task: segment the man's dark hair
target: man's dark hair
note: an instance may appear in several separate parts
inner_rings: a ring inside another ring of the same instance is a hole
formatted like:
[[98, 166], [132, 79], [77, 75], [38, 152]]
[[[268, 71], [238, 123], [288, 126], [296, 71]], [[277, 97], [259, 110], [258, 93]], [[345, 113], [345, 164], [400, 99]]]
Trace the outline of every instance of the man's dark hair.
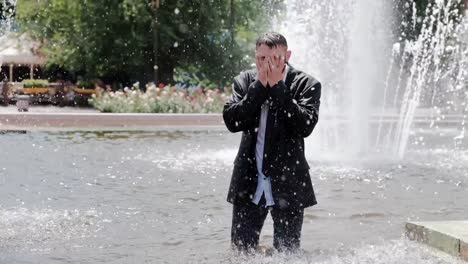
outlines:
[[266, 45], [270, 48], [281, 46], [283, 46], [287, 48], [287, 43], [286, 38], [282, 35], [278, 33], [274, 32], [267, 32], [262, 35], [257, 39], [256, 43], [256, 47], [258, 47], [261, 45]]

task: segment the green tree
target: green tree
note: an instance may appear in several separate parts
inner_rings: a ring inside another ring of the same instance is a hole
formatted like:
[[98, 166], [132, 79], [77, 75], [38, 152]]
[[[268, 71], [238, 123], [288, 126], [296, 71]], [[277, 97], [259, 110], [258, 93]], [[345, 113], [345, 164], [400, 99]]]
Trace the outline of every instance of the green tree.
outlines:
[[221, 85], [227, 84], [236, 73], [251, 62], [245, 55], [252, 55], [254, 38], [268, 27], [270, 11], [281, 7], [281, 0], [262, 0], [258, 1], [236, 0], [178, 0], [173, 1], [155, 0], [102, 0], [98, 1], [84, 0], [17, 0], [17, 19], [22, 29], [29, 32], [43, 43], [42, 51], [49, 57], [48, 65], [57, 65], [82, 75], [86, 78], [101, 78], [123, 82], [138, 81], [146, 82], [154, 79], [156, 70], [160, 81], [165, 83], [172, 82], [175, 68], [204, 76], [211, 81]]

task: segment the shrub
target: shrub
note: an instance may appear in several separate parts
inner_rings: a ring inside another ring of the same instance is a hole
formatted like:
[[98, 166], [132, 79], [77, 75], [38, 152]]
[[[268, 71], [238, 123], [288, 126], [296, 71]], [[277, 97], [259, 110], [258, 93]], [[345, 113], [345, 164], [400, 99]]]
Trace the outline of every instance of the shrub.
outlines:
[[27, 80], [23, 80], [22, 83], [24, 88], [48, 88], [49, 82], [48, 84], [48, 80], [34, 79], [29, 79]]
[[89, 80], [78, 80], [76, 84], [77, 88], [84, 89], [94, 89], [94, 82]]

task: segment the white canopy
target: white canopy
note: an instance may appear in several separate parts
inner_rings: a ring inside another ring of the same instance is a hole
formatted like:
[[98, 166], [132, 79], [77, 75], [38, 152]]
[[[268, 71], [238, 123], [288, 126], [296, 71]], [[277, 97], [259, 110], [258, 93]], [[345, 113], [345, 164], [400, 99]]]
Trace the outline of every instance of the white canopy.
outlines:
[[4, 65], [7, 64], [22, 64], [26, 65], [37, 64], [44, 64], [46, 60], [36, 52], [39, 46], [39, 43], [34, 41], [26, 34], [9, 33], [0, 37], [0, 64]]

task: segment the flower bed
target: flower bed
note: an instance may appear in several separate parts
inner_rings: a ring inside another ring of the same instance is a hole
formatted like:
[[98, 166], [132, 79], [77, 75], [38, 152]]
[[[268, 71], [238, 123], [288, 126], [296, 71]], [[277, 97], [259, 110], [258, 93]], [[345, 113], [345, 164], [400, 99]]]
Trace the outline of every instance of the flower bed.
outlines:
[[222, 112], [223, 106], [229, 95], [217, 89], [204, 89], [199, 88], [191, 89], [178, 88], [174, 86], [167, 86], [163, 88], [159, 88], [152, 84], [147, 86], [146, 93], [137, 88], [125, 88], [124, 91], [109, 92], [98, 88], [89, 100], [89, 103], [101, 112], [128, 113], [218, 113]]

